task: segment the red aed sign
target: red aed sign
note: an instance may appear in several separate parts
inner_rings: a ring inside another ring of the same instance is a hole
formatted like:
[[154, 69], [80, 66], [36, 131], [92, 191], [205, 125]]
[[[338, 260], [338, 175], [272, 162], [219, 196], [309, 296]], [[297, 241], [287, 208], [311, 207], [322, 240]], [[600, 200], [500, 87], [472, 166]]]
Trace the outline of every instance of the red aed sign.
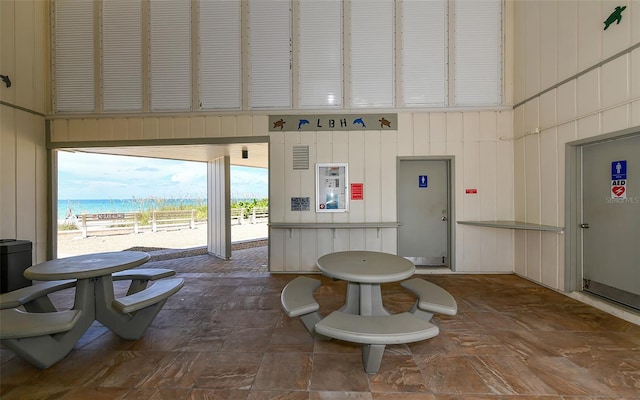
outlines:
[[351, 186], [351, 200], [363, 200], [363, 183], [352, 183]]
[[465, 190], [466, 194], [477, 194], [477, 189], [473, 188], [475, 189], [467, 189]]

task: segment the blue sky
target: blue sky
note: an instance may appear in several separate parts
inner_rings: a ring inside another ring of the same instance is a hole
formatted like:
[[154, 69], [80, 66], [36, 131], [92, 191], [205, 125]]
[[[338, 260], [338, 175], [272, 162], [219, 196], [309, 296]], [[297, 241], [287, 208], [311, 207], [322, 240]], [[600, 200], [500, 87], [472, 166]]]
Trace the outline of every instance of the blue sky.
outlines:
[[[58, 155], [58, 199], [63, 200], [102, 199], [123, 199], [155, 197], [166, 198], [206, 198], [206, 163], [110, 155], [62, 152]], [[268, 171], [265, 169], [231, 166], [231, 198], [268, 198]]]

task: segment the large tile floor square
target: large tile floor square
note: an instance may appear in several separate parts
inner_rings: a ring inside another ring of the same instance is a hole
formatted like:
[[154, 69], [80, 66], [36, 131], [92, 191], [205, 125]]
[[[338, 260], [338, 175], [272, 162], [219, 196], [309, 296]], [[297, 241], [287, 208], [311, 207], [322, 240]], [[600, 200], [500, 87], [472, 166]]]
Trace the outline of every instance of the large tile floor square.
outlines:
[[[142, 340], [124, 341], [96, 322], [67, 358], [47, 370], [38, 370], [3, 347], [0, 351], [0, 396], [3, 400], [148, 399], [199, 399], [373, 400], [392, 399], [451, 400], [458, 399], [499, 400], [640, 399], [640, 327], [513, 275], [429, 275], [423, 277], [447, 289], [458, 301], [459, 313], [455, 317], [437, 316], [432, 321], [441, 328], [439, 336], [423, 342], [387, 347], [379, 373], [368, 375], [363, 370], [359, 345], [335, 341], [314, 341], [297, 318], [291, 319], [282, 312], [279, 299], [281, 288], [295, 276], [266, 273], [267, 246], [234, 251], [231, 262], [204, 255], [150, 262], [144, 267], [173, 268], [185, 281], [185, 287], [168, 301]], [[345, 296], [346, 283], [322, 278], [322, 286], [315, 294], [324, 315], [339, 307]], [[414, 297], [396, 283], [383, 285], [384, 300], [393, 311], [409, 310]], [[74, 293], [70, 290], [55, 295], [54, 301], [60, 306], [71, 306]]]

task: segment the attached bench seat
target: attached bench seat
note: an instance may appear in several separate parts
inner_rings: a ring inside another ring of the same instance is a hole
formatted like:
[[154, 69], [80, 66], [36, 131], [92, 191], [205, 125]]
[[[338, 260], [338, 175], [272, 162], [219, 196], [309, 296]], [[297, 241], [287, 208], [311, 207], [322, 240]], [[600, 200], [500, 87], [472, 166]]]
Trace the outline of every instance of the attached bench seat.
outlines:
[[[71, 280], [49, 281], [35, 284], [11, 291], [6, 293], [0, 294], [0, 310], [16, 308], [22, 306], [29, 312], [36, 313], [45, 313], [56, 312], [57, 310], [48, 297], [48, 294], [58, 291], [74, 287], [76, 284], [76, 279]], [[3, 319], [3, 323], [6, 324]]]
[[437, 336], [439, 332], [438, 327], [407, 312], [389, 315], [366, 316], [351, 314], [339, 311], [334, 311], [315, 325], [315, 330], [320, 334], [335, 339], [362, 344], [362, 353], [364, 369], [368, 373], [378, 373], [386, 344], [398, 344], [409, 343], [428, 339]]
[[457, 314], [457, 304], [455, 299], [448, 291], [437, 285], [423, 279], [415, 278], [401, 282], [401, 286], [415, 294], [418, 298], [410, 312], [415, 315], [426, 321], [430, 321], [434, 314], [438, 313], [452, 316]]
[[0, 318], [2, 322], [0, 326], [0, 339], [13, 339], [55, 334], [68, 331], [74, 326], [81, 314], [81, 310], [71, 310], [41, 313], [36, 313], [26, 312], [13, 308], [9, 309], [4, 309], [0, 311]]
[[81, 331], [72, 329], [81, 324], [82, 314], [81, 310], [70, 310], [38, 313], [26, 312], [13, 308], [0, 310], [0, 319], [2, 323], [0, 327], [0, 339], [5, 347], [10, 349], [23, 358], [37, 367], [44, 369], [49, 367], [65, 357], [71, 350]]
[[131, 313], [167, 300], [171, 296], [179, 291], [184, 286], [184, 280], [181, 278], [176, 278], [172, 279], [165, 279], [158, 281], [151, 286], [133, 294], [118, 298], [113, 301], [113, 307], [123, 313]]
[[[136, 340], [142, 337], [169, 297], [177, 293], [184, 285], [184, 280], [180, 278], [159, 279], [152, 285], [136, 293], [118, 298], [113, 298], [105, 304], [101, 303], [96, 303], [96, 319], [101, 322], [122, 338], [128, 340]], [[95, 289], [98, 291], [97, 296], [107, 298], [114, 295], [107, 284], [103, 283]]]
[[149, 281], [154, 281], [176, 275], [175, 271], [170, 269], [156, 268], [135, 268], [114, 273], [112, 276], [113, 281], [130, 280], [132, 281], [126, 295], [130, 295], [144, 290], [147, 286]]
[[315, 337], [319, 339], [327, 339], [317, 334], [314, 327], [322, 318], [319, 312], [319, 305], [312, 294], [319, 288], [321, 284], [320, 280], [303, 276], [299, 276], [290, 281], [283, 289], [281, 295], [281, 303], [284, 311], [290, 318], [300, 317], [306, 329]]

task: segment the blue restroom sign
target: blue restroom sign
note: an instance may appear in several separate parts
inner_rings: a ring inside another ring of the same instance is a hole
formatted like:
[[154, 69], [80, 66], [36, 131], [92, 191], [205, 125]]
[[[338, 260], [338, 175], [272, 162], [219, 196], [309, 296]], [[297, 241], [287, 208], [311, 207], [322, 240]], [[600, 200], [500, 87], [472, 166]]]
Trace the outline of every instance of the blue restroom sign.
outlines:
[[627, 199], [627, 160], [620, 160], [618, 161], [613, 161], [611, 164], [611, 189], [610, 194], [612, 199]]
[[428, 186], [428, 179], [427, 175], [419, 175], [419, 188], [427, 188]]
[[622, 160], [618, 161], [613, 161], [611, 164], [611, 180], [616, 180], [627, 179], [627, 161], [625, 160]]

